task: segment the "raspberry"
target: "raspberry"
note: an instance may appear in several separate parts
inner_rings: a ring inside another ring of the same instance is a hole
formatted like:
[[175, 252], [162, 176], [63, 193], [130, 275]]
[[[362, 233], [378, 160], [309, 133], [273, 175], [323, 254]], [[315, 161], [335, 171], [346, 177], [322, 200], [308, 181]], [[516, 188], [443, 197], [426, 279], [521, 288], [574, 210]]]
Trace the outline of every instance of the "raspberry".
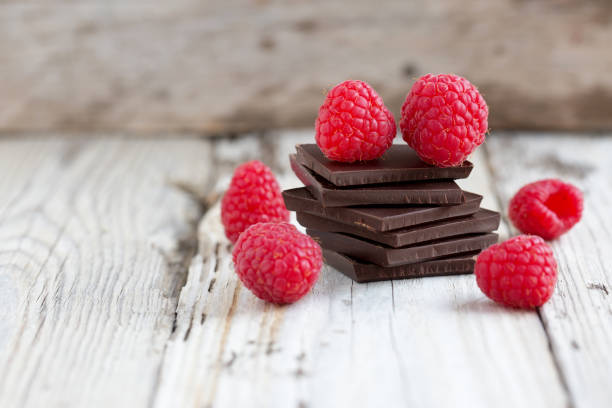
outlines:
[[460, 165], [484, 140], [488, 125], [488, 108], [485, 101], [476, 88], [467, 80], [459, 76], [444, 74], [437, 75], [427, 74], [416, 81], [406, 98], [401, 110], [400, 128], [403, 135], [403, 139], [416, 151], [423, 161], [441, 167], [448, 167]]
[[583, 209], [583, 196], [581, 191], [574, 186], [556, 179], [547, 179], [528, 184], [520, 189], [510, 201], [509, 210], [509, 216], [514, 225], [523, 233], [538, 235], [547, 240], [551, 240], [570, 230], [581, 218]]
[[259, 161], [255, 160], [243, 164], [236, 169], [232, 178], [230, 185], [221, 202], [221, 216], [226, 235], [231, 242], [235, 242], [243, 231], [250, 226], [259, 222], [282, 221], [289, 221], [289, 213], [285, 206], [278, 183], [270, 169]]
[[318, 278], [322, 265], [322, 254], [319, 245], [310, 237], [300, 232], [291, 224], [283, 222], [281, 223], [258, 223], [248, 228], [239, 238], [233, 251], [233, 259], [235, 270], [243, 284], [258, 297], [266, 301], [279, 304], [292, 303], [304, 296], [312, 287]]
[[391, 145], [396, 133], [396, 126], [393, 116], [385, 106], [381, 97], [365, 82], [354, 80], [349, 80], [336, 85], [328, 94], [323, 104], [320, 108], [315, 124], [315, 137], [318, 145], [327, 158], [342, 162], [350, 162], [372, 160], [380, 157]]
[[541, 237], [528, 235], [520, 235], [502, 243], [491, 246], [480, 254], [477, 259], [475, 269], [475, 274], [478, 285], [485, 295], [499, 303], [514, 307], [525, 308], [533, 308], [541, 306], [551, 297], [557, 280], [557, 265], [551, 249]]

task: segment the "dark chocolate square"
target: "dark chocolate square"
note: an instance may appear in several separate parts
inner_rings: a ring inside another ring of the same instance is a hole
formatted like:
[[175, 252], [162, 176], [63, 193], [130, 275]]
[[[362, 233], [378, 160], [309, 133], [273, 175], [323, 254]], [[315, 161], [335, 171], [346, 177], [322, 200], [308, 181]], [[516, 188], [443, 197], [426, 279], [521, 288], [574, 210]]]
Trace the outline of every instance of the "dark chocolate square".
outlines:
[[474, 234], [448, 238], [397, 248], [393, 248], [371, 241], [340, 233], [327, 232], [307, 229], [307, 233], [324, 248], [347, 255], [359, 260], [385, 267], [416, 263], [451, 255], [480, 250], [484, 249], [497, 242], [498, 237], [496, 233]]
[[464, 191], [465, 202], [457, 205], [443, 206], [430, 205], [426, 206], [382, 206], [332, 207], [324, 208], [310, 193], [306, 188], [297, 188], [283, 191], [283, 196], [287, 209], [291, 211], [304, 212], [322, 216], [342, 223], [356, 225], [374, 231], [388, 231], [445, 219], [473, 214], [477, 212], [483, 196]]
[[440, 276], [470, 274], [474, 272], [475, 261], [474, 257], [478, 254], [478, 251], [423, 262], [390, 267], [383, 267], [357, 260], [349, 256], [338, 253], [327, 249], [322, 250], [325, 263], [340, 272], [359, 283], [401, 279]]
[[334, 220], [311, 214], [301, 212], [297, 212], [297, 221], [306, 228], [320, 231], [344, 233], [366, 239], [396, 248], [461, 235], [491, 232], [498, 228], [500, 221], [499, 213], [481, 208], [477, 213], [468, 216], [433, 222], [385, 232], [373, 231], [358, 225], [341, 223]]
[[297, 161], [304, 166], [336, 186], [356, 186], [370, 184], [377, 184], [413, 181], [443, 180], [467, 178], [474, 166], [468, 160], [458, 167], [436, 167], [423, 162], [412, 148], [407, 145], [393, 145], [379, 158], [374, 160], [352, 163], [344, 163], [328, 159], [316, 144], [302, 144], [296, 146], [297, 156]]
[[292, 168], [297, 177], [302, 181], [311, 194], [317, 198], [323, 207], [335, 207], [359, 205], [391, 204], [407, 204], [416, 205], [429, 204], [446, 205], [459, 204], [464, 201], [463, 192], [454, 181], [420, 182], [412, 182], [392, 183], [377, 185], [355, 186], [351, 188], [335, 186], [321, 177], [316, 175], [297, 162], [296, 156], [291, 154], [290, 159]]

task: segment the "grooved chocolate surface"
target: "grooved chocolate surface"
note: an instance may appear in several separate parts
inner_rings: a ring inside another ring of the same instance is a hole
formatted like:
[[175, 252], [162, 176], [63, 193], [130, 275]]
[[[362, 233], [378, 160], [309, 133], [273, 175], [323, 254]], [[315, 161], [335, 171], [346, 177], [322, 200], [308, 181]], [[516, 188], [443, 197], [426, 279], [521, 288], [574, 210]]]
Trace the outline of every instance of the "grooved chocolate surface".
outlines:
[[320, 244], [322, 248], [329, 249], [355, 258], [359, 260], [386, 267], [421, 262], [454, 254], [459, 254], [483, 249], [497, 242], [497, 234], [491, 233], [454, 237], [398, 248], [391, 248], [381, 244], [340, 233], [333, 233], [307, 229], [307, 233]]
[[372, 231], [357, 225], [344, 224], [312, 214], [297, 212], [297, 221], [304, 227], [315, 230], [329, 232], [339, 232], [353, 235], [396, 248], [449, 237], [469, 234], [491, 232], [498, 228], [500, 221], [499, 213], [485, 209], [481, 209], [473, 215], [441, 221], [385, 232]]
[[368, 282], [423, 277], [457, 275], [473, 273], [475, 264], [474, 256], [478, 254], [478, 251], [424, 262], [390, 267], [383, 267], [369, 263], [362, 262], [348, 256], [326, 249], [322, 251], [325, 263], [357, 282], [361, 283]]
[[482, 196], [464, 191], [465, 203], [449, 206], [415, 206], [409, 207], [403, 206], [367, 207], [323, 207], [310, 193], [306, 188], [297, 188], [283, 191], [283, 196], [286, 206], [290, 211], [305, 212], [329, 218], [342, 223], [355, 225], [375, 231], [387, 231], [435, 221], [473, 214], [478, 211]]
[[454, 179], [467, 178], [474, 167], [471, 162], [467, 161], [460, 166], [443, 168], [430, 165], [422, 161], [413, 149], [406, 145], [392, 145], [381, 158], [375, 160], [353, 163], [344, 163], [328, 159], [316, 144], [296, 144], [297, 161], [304, 166], [336, 186], [350, 186], [396, 182]]
[[316, 175], [297, 162], [296, 155], [290, 155], [291, 167], [296, 175], [306, 187], [320, 202], [323, 207], [334, 207], [358, 205], [383, 204], [435, 204], [440, 205], [459, 204], [463, 202], [463, 192], [454, 181], [422, 182], [407, 182], [378, 185], [356, 186], [351, 188], [335, 186], [323, 178]]

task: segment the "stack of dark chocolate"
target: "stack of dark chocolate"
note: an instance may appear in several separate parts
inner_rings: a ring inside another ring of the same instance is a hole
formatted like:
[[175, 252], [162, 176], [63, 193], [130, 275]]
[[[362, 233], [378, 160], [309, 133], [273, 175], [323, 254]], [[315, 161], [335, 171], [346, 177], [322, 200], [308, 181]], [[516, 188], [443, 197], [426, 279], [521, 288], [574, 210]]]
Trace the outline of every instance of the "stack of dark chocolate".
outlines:
[[469, 161], [458, 167], [443, 168], [431, 166], [422, 161], [408, 145], [394, 145], [378, 160], [355, 163], [342, 163], [327, 159], [316, 144], [296, 145], [297, 154], [290, 155], [292, 169], [306, 187], [283, 191], [283, 198], [288, 209], [297, 212], [297, 220], [321, 246], [326, 263], [358, 282], [363, 282], [426, 276], [450, 275], [472, 273], [474, 268], [474, 256], [497, 241], [497, 234], [491, 233], [499, 227], [500, 213], [480, 208], [482, 196], [461, 190], [454, 180], [468, 177], [474, 166]]

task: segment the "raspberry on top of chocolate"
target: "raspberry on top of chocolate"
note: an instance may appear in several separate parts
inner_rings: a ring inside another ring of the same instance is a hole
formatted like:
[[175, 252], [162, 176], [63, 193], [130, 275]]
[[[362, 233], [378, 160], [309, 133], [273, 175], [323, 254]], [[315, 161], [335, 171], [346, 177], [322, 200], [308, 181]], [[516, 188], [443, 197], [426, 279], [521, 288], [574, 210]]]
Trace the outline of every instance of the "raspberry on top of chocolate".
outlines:
[[382, 99], [371, 86], [362, 81], [354, 80], [349, 80], [336, 85], [327, 95], [323, 104], [320, 108], [315, 124], [315, 134], [316, 142], [325, 156], [332, 160], [343, 162], [351, 162], [372, 160], [381, 156], [391, 145], [396, 133], [396, 126], [393, 116], [384, 104]]
[[441, 167], [459, 166], [484, 141], [488, 126], [488, 108], [484, 99], [473, 84], [464, 78], [455, 75], [445, 74], [436, 75], [428, 74], [416, 80], [401, 109], [400, 128], [404, 139], [419, 155], [423, 161]]

